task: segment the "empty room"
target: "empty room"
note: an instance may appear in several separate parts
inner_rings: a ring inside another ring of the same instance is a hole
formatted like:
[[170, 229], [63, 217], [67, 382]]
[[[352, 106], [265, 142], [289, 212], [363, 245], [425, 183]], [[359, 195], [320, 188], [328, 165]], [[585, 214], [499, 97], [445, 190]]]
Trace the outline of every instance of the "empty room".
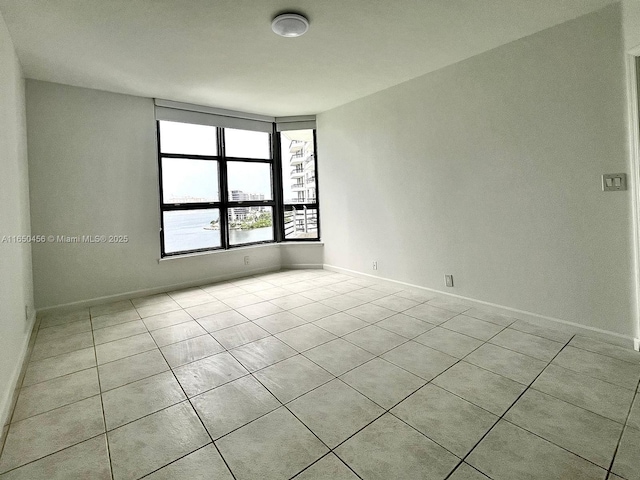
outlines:
[[640, 480], [640, 110], [640, 0], [397, 0], [0, 0], [0, 480], [236, 479]]

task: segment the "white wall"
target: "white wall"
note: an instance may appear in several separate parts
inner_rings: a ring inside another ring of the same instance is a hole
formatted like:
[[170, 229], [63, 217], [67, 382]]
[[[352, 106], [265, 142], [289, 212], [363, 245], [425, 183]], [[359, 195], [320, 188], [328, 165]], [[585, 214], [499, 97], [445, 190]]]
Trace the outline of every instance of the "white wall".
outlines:
[[[150, 289], [162, 289], [171, 285], [191, 284], [280, 268], [280, 246], [263, 246], [188, 258], [160, 261], [158, 186], [154, 109], [152, 100], [44, 82], [27, 80], [27, 107], [32, 225], [34, 233], [49, 235], [129, 235], [128, 244], [68, 244], [50, 243], [33, 245], [34, 278], [37, 308], [43, 308]], [[242, 258], [250, 254], [251, 266], [245, 266]]]
[[319, 176], [326, 264], [372, 274], [371, 261], [379, 261], [376, 275], [444, 291], [443, 274], [453, 274], [456, 286], [446, 292], [630, 336], [638, 334], [633, 316], [630, 192], [601, 192], [600, 174], [628, 172], [625, 131], [625, 83], [620, 4], [615, 5], [327, 112], [318, 117]]
[[[28, 175], [26, 149], [24, 82], [12, 42], [3, 19], [0, 14], [0, 239], [5, 236], [26, 235], [30, 234]], [[0, 242], [0, 428], [7, 419], [11, 400], [26, 351], [34, 316], [26, 320], [25, 305], [33, 312], [33, 294], [31, 274], [31, 245]]]

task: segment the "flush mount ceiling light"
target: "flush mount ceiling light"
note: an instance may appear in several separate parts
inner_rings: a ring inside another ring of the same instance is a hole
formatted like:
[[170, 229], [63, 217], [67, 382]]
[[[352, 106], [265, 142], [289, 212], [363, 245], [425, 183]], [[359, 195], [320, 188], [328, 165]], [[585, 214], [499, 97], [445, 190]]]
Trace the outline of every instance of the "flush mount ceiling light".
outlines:
[[274, 33], [284, 37], [298, 37], [306, 33], [309, 27], [309, 21], [303, 16], [298, 14], [286, 13], [275, 17], [272, 22], [272, 29]]

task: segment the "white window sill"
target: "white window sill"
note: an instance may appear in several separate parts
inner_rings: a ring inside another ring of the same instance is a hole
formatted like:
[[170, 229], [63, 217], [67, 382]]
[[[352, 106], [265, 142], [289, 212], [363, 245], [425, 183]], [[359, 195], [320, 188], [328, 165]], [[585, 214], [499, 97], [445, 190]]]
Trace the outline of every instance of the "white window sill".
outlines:
[[214, 255], [227, 254], [235, 252], [243, 252], [256, 249], [273, 248], [280, 248], [292, 245], [299, 246], [324, 246], [323, 241], [300, 241], [290, 240], [286, 242], [251, 245], [243, 246], [225, 250], [224, 249], [175, 255], [163, 257], [158, 259], [158, 263], [177, 260], [181, 259]]

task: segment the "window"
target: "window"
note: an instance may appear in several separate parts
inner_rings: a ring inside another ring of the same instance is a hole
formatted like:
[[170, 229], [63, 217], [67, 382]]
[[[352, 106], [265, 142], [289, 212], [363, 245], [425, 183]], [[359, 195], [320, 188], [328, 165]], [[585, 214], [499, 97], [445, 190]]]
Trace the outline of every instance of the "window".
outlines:
[[280, 144], [282, 167], [283, 206], [284, 216], [284, 238], [288, 240], [299, 239], [315, 240], [319, 239], [315, 146], [315, 137], [313, 129], [284, 131], [280, 133]]
[[271, 137], [269, 133], [165, 121], [159, 121], [159, 158], [161, 179], [162, 243], [162, 255], [171, 255], [225, 248], [235, 246], [275, 241], [274, 226], [273, 163]]
[[275, 133], [276, 119], [270, 118], [250, 119], [213, 115], [198, 111], [159, 107], [156, 100], [156, 113], [158, 133], [158, 159], [160, 174], [161, 256], [168, 256], [278, 241], [319, 239], [315, 147], [315, 131], [311, 129], [286, 131]]

